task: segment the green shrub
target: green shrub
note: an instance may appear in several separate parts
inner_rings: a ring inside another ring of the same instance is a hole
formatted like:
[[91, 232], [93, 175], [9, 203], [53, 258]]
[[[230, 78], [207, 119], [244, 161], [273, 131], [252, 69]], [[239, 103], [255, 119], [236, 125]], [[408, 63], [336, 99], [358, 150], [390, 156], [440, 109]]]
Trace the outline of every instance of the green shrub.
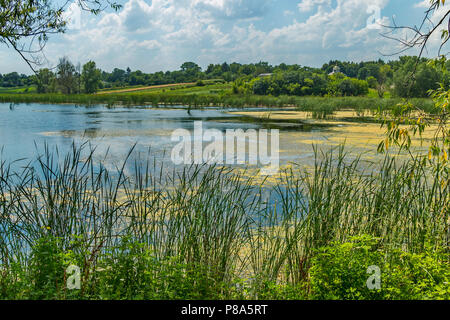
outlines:
[[307, 284], [306, 282], [295, 285], [296, 284], [291, 284], [270, 282], [266, 282], [256, 290], [256, 298], [263, 300], [304, 300], [308, 299], [308, 295]]
[[74, 253], [70, 250], [65, 251], [63, 248], [62, 239], [51, 235], [45, 235], [38, 239], [36, 243], [32, 248], [31, 258], [28, 273], [28, 282], [31, 290], [29, 298], [38, 299], [59, 299], [71, 297], [78, 294], [78, 291], [67, 290], [66, 285], [67, 276], [66, 269], [71, 265], [78, 265]]
[[321, 248], [313, 259], [311, 270], [311, 287], [313, 298], [331, 300], [338, 299], [353, 300], [382, 298], [378, 290], [368, 290], [366, 283], [369, 276], [367, 272], [368, 267], [374, 265], [381, 266], [383, 261], [383, 253], [378, 247], [376, 239], [367, 236], [351, 238], [351, 241], [343, 244], [337, 243]]
[[156, 286], [152, 271], [154, 270], [154, 259], [146, 249], [141, 245], [131, 242], [129, 238], [125, 237], [116, 248], [111, 248], [107, 250], [101, 258], [95, 271], [96, 282], [98, 287], [96, 290], [99, 294], [101, 299], [148, 299], [153, 290]]
[[18, 262], [10, 262], [9, 265], [0, 267], [0, 299], [4, 300], [19, 299], [23, 299], [27, 298], [30, 290], [29, 284], [27, 281], [26, 273], [22, 265]]
[[201, 87], [207, 85], [201, 80], [199, 80], [196, 82], [196, 86], [200, 86]]
[[98, 264], [95, 274], [94, 289], [100, 299], [126, 299], [130, 300], [167, 299], [210, 299], [216, 297], [219, 290], [220, 284], [209, 282], [205, 268], [192, 265], [187, 265], [178, 257], [157, 258], [144, 244], [133, 242], [130, 237], [124, 237], [118, 246], [105, 252]]
[[394, 258], [392, 262], [386, 264], [387, 274], [385, 277], [386, 286], [383, 290], [383, 299], [422, 300], [446, 300], [450, 299], [450, 282], [449, 253], [442, 250], [435, 251], [428, 247], [424, 252], [417, 254], [405, 253], [400, 250], [396, 250], [393, 254]]
[[[313, 299], [342, 300], [397, 299], [421, 300], [426, 299], [450, 299], [450, 270], [448, 266], [448, 253], [440, 251], [427, 250], [419, 254], [406, 253], [399, 249], [382, 248], [380, 241], [376, 238], [369, 236], [352, 237], [348, 243], [336, 243], [319, 249], [317, 255], [313, 257], [312, 266], [310, 271], [311, 281], [311, 291]], [[367, 283], [372, 274], [367, 270], [371, 265], [379, 268], [381, 272], [381, 278], [380, 289], [369, 289]]]

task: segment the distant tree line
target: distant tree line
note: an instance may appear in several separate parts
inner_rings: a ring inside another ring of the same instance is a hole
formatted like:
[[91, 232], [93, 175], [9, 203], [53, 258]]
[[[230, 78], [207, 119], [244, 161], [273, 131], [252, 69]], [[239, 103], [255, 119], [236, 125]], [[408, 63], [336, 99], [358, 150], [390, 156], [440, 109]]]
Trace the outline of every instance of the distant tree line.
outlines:
[[88, 93], [95, 93], [102, 87], [101, 76], [101, 70], [97, 68], [95, 62], [91, 61], [88, 62], [82, 66], [80, 64], [74, 65], [68, 58], [64, 57], [60, 59], [55, 71], [54, 72], [46, 68], [39, 70], [38, 74], [34, 76], [34, 82], [36, 85], [38, 93], [49, 93], [60, 92], [65, 94]]
[[277, 70], [274, 74], [255, 77], [243, 77], [235, 81], [233, 88], [234, 93], [265, 95], [271, 95], [275, 96], [284, 95], [307, 96], [313, 95], [318, 96], [330, 95], [339, 96], [350, 96], [367, 95], [369, 91], [369, 86], [367, 81], [346, 77], [343, 73], [337, 72], [330, 75], [324, 73], [319, 70], [310, 70], [310, 68], [300, 68], [299, 70], [283, 71]]
[[[395, 61], [385, 62], [381, 60], [375, 61], [356, 63], [351, 62], [331, 61], [320, 68], [301, 67], [297, 65], [288, 66], [284, 64], [269, 69], [272, 74], [254, 75], [243, 75], [234, 82], [233, 91], [236, 93], [266, 95], [295, 95], [299, 96], [310, 95], [322, 96], [326, 95], [335, 96], [351, 96], [366, 95], [371, 88], [377, 91], [379, 97], [383, 97], [388, 90], [393, 96], [404, 97], [427, 97], [429, 89], [436, 89], [442, 82], [446, 87], [450, 87], [450, 80], [449, 73], [436, 68], [432, 65], [431, 61], [425, 58], [418, 59], [417, 57], [404, 56]], [[447, 63], [447, 70], [450, 70], [450, 63]]]
[[[133, 71], [129, 68], [125, 70], [116, 68], [109, 72], [98, 69], [95, 62], [90, 61], [83, 65], [75, 65], [66, 57], [61, 58], [55, 69], [40, 69], [36, 75], [28, 76], [14, 72], [0, 76], [0, 87], [14, 87], [35, 85], [39, 93], [59, 92], [67, 94], [86, 93], [94, 93], [100, 89], [107, 88], [146, 85], [146, 86], [176, 83], [194, 82], [203, 83], [202, 80], [220, 79], [227, 82], [233, 82], [233, 91], [238, 94], [279, 95], [353, 96], [367, 94], [370, 88], [375, 89], [381, 98], [388, 90], [393, 95], [401, 97], [426, 97], [428, 90], [437, 88], [439, 82], [450, 85], [450, 78], [447, 73], [433, 67], [428, 59], [405, 56], [394, 61], [386, 62], [382, 60], [356, 63], [335, 60], [325, 64], [320, 68], [314, 68], [297, 65], [288, 65], [283, 63], [274, 67], [266, 62], [247, 64], [233, 63], [211, 64], [204, 70], [197, 64], [193, 62], [186, 62], [181, 65], [179, 70], [162, 72], [146, 73], [139, 70]], [[414, 70], [414, 81], [410, 81]]]
[[10, 72], [12, 73], [4, 74], [5, 75], [0, 74], [0, 87], [15, 87], [28, 86], [32, 84], [33, 84], [33, 79], [32, 79], [28, 76], [24, 74], [19, 74], [16, 72]]

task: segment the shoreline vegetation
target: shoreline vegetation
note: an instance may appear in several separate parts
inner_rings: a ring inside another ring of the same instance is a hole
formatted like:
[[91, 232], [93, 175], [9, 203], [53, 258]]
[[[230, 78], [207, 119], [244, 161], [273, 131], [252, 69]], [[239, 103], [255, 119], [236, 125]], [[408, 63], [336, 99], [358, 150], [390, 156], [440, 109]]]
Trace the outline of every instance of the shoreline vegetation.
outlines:
[[[350, 97], [321, 97], [269, 96], [247, 95], [198, 93], [194, 91], [190, 93], [179, 92], [175, 91], [168, 93], [163, 92], [149, 93], [144, 92], [96, 94], [78, 94], [74, 95], [54, 94], [0, 94], [0, 102], [7, 103], [39, 103], [62, 104], [69, 103], [90, 106], [88, 105], [104, 104], [110, 107], [119, 106], [186, 106], [190, 108], [220, 107], [227, 108], [264, 107], [271, 108], [294, 108], [300, 111], [304, 111], [330, 114], [334, 112], [351, 109], [357, 111], [374, 111], [389, 112], [397, 109], [404, 99], [398, 98]], [[409, 101], [427, 112], [432, 112], [436, 110], [434, 102], [427, 98], [414, 98]]]
[[[282, 64], [273, 66], [266, 62], [246, 64], [233, 63], [211, 64], [204, 70], [195, 62], [184, 62], [177, 71], [146, 73], [139, 70], [133, 71], [129, 68], [125, 70], [116, 68], [110, 72], [98, 69], [94, 61], [87, 62], [81, 70], [77, 70], [69, 59], [64, 57], [59, 60], [56, 70], [42, 69], [36, 75], [28, 76], [11, 73], [0, 76], [0, 102], [9, 103], [46, 103], [59, 104], [70, 103], [88, 106], [102, 103], [108, 107], [121, 106], [185, 106], [189, 109], [210, 107], [227, 108], [294, 108], [299, 111], [311, 112], [313, 117], [323, 119], [338, 111], [353, 110], [360, 115], [368, 111], [379, 114], [380, 118], [398, 115], [404, 112], [405, 97], [412, 106], [428, 114], [436, 114], [440, 110], [429, 97], [429, 92], [438, 88], [440, 83], [446, 88], [450, 83], [450, 62], [446, 62], [441, 69], [429, 59], [407, 56], [403, 56], [396, 60], [385, 62], [381, 60], [375, 61], [351, 62], [331, 61], [320, 68]], [[410, 73], [417, 69], [415, 82], [411, 83]], [[361, 121], [374, 121], [366, 119], [361, 115]]]
[[[111, 172], [94, 160], [94, 153], [85, 146], [73, 146], [72, 152], [59, 156], [47, 149], [29, 165], [14, 172], [6, 161], [0, 161], [0, 298], [9, 299], [450, 299], [449, 275], [449, 173], [439, 165], [425, 166], [421, 158], [399, 163], [390, 156], [368, 168], [360, 166], [360, 160], [347, 157], [343, 146], [325, 153], [316, 152], [315, 166], [309, 172], [297, 166], [280, 173], [278, 184], [267, 189], [262, 182], [260, 186], [231, 168], [219, 168], [212, 166], [191, 166], [169, 176], [153, 173], [150, 159], [147, 166], [135, 165], [133, 174], [125, 175], [123, 167]], [[366, 272], [371, 265], [381, 268], [381, 289], [371, 290], [366, 284], [370, 275]], [[68, 290], [66, 284], [73, 268], [80, 268], [80, 289]], [[264, 194], [270, 194], [270, 201], [264, 198]]]
[[[376, 61], [354, 62], [331, 61], [320, 68], [282, 64], [273, 66], [266, 62], [247, 64], [232, 63], [211, 64], [204, 70], [194, 62], [185, 62], [180, 66], [180, 70], [163, 72], [145, 73], [139, 70], [133, 71], [129, 68], [125, 70], [115, 68], [111, 73], [98, 69], [94, 61], [87, 62], [79, 71], [66, 56], [60, 59], [55, 71], [41, 68], [35, 76], [20, 75], [16, 72], [0, 75], [0, 101], [14, 103], [74, 103], [86, 105], [98, 104], [117, 105], [185, 105], [191, 107], [206, 107], [210, 106], [238, 108], [251, 107], [295, 107], [305, 111], [337, 111], [347, 107], [357, 110], [395, 109], [403, 98], [417, 98], [410, 100], [424, 111], [433, 111], [433, 104], [429, 98], [429, 90], [439, 89], [439, 82], [445, 87], [450, 85], [449, 61], [441, 68], [432, 64], [433, 60], [409, 56], [403, 56], [396, 60], [387, 62], [380, 60]], [[410, 73], [417, 69], [415, 82], [410, 84]]]

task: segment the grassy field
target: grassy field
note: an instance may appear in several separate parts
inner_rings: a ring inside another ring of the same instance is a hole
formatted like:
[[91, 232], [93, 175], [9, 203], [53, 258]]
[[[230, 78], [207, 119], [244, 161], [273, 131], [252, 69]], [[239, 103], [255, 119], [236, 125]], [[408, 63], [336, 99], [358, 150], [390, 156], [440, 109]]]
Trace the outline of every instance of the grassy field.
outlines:
[[[369, 87], [369, 92], [367, 96], [373, 98], [379, 98], [379, 96], [377, 90], [370, 88]], [[388, 90], [386, 93], [385, 91], [383, 98], [389, 99], [390, 97], [391, 99], [391, 94]]]
[[[0, 163], [0, 299], [357, 299], [450, 299], [449, 236], [449, 171], [440, 166], [426, 166], [417, 158], [402, 164], [387, 156], [384, 161], [363, 170], [358, 159], [348, 160], [342, 148], [319, 156], [312, 170], [294, 167], [280, 174], [277, 185], [269, 189], [230, 169], [194, 166], [172, 176], [152, 174], [152, 159], [148, 166], [136, 167], [133, 175], [125, 175], [123, 169], [113, 172], [101, 167], [98, 171], [92, 152], [85, 159], [80, 148], [74, 147], [72, 152], [64, 156], [64, 161], [47, 150], [37, 159], [38, 171], [27, 166], [13, 173], [7, 162]], [[378, 289], [368, 289], [369, 266], [378, 266], [381, 271], [382, 286]], [[74, 269], [80, 268], [80, 289], [70, 290], [65, 285]], [[272, 196], [268, 203], [263, 197], [264, 191]]]
[[36, 91], [36, 87], [34, 86], [31, 86], [27, 87], [0, 87], [0, 94], [16, 94], [35, 93]]
[[104, 89], [98, 92], [97, 94], [101, 94], [122, 93], [128, 93], [143, 92], [141, 91], [147, 92], [156, 91], [159, 89], [172, 88], [187, 87], [191, 87], [195, 86], [195, 83], [181, 83], [179, 84], [167, 84], [163, 85], [145, 86], [126, 87], [120, 88], [108, 89]]

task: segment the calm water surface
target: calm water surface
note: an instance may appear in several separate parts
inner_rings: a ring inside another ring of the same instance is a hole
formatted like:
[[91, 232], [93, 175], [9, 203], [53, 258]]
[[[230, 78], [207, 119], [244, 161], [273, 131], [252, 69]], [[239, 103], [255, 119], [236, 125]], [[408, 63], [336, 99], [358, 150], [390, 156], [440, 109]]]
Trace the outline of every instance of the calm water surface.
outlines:
[[[132, 146], [137, 144], [133, 157], [148, 158], [148, 154], [159, 164], [164, 163], [168, 168], [173, 167], [170, 158], [170, 151], [176, 143], [171, 141], [171, 133], [178, 128], [193, 130], [195, 120], [202, 120], [204, 129], [218, 129], [224, 131], [228, 129], [261, 129], [263, 124], [253, 121], [244, 121], [239, 115], [231, 114], [219, 109], [197, 110], [158, 108], [143, 107], [127, 108], [107, 108], [103, 106], [84, 107], [72, 105], [30, 104], [20, 104], [12, 105], [0, 102], [0, 147], [3, 148], [1, 158], [9, 162], [18, 159], [35, 159], [37, 154], [42, 154], [46, 143], [54, 151], [56, 147], [61, 155], [70, 150], [72, 143], [79, 144], [87, 142], [96, 148], [96, 154], [99, 159], [104, 159], [107, 154], [105, 163], [113, 169], [121, 164]], [[311, 166], [314, 160], [312, 143], [327, 147], [344, 142], [346, 138], [342, 133], [346, 131], [345, 124], [337, 123], [330, 126], [311, 125], [307, 127], [297, 124], [275, 123], [271, 124], [280, 130], [280, 163], [285, 165], [293, 162]], [[368, 141], [373, 138], [373, 132], [367, 131], [364, 124], [359, 132], [351, 132], [351, 136], [358, 142], [352, 148], [357, 155], [374, 147]], [[355, 124], [347, 124], [353, 128]]]

